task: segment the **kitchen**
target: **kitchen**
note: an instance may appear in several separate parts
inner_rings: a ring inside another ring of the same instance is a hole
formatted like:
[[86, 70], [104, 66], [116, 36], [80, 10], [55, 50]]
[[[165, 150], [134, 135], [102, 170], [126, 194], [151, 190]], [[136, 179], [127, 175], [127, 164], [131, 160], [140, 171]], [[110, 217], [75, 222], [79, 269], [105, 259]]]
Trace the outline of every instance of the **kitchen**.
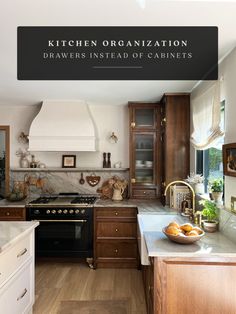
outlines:
[[[235, 313], [236, 246], [235, 237], [236, 215], [234, 159], [235, 155], [235, 99], [236, 59], [235, 40], [231, 25], [235, 24], [234, 17], [229, 13], [235, 10], [235, 3], [224, 5], [219, 2], [214, 8], [209, 4], [203, 4], [206, 11], [215, 13], [205, 17], [205, 25], [216, 25], [221, 17], [219, 49], [219, 81], [180, 80], [162, 81], [42, 81], [19, 81], [14, 74], [17, 63], [11, 61], [16, 49], [12, 25], [42, 25], [38, 12], [45, 14], [45, 25], [77, 25], [78, 13], [81, 20], [79, 25], [89, 25], [86, 12], [93, 12], [93, 25], [104, 25], [104, 16], [94, 14], [99, 11], [99, 4], [94, 2], [92, 11], [88, 1], [80, 12], [67, 8], [71, 18], [65, 17], [65, 3], [58, 4], [58, 16], [52, 17], [46, 3], [37, 8], [28, 3], [32, 10], [32, 17], [16, 3], [18, 10], [12, 13], [10, 4], [5, 4], [5, 11], [11, 13], [12, 19], [2, 18], [1, 27], [11, 27], [12, 37], [2, 36], [1, 42], [5, 42], [1, 60], [0, 125], [0, 233], [0, 311], [7, 314], [38, 313], [111, 313], [120, 314], [183, 313], [189, 311], [193, 313]], [[218, 202], [218, 232], [200, 232], [197, 242], [189, 245], [179, 244], [169, 240], [170, 234], [165, 235], [165, 227], [174, 222], [178, 225], [183, 241], [191, 241], [190, 237], [181, 228], [187, 224], [196, 224], [203, 230], [201, 206], [199, 200], [209, 198], [209, 177], [213, 173], [224, 180], [224, 199]], [[120, 14], [119, 19], [110, 4], [106, 3], [112, 18], [112, 25], [137, 25], [135, 17], [139, 16], [141, 25], [156, 25], [157, 14], [160, 25], [166, 25], [166, 18], [170, 4], [149, 2], [146, 8], [141, 8], [135, 0], [131, 5], [122, 1], [114, 6]], [[198, 17], [202, 12], [201, 4], [173, 3], [178, 17], [171, 25], [182, 25], [184, 19], [188, 25], [200, 25]], [[211, 148], [217, 152], [217, 169], [204, 166], [212, 152]], [[209, 126], [215, 127], [213, 137], [217, 137], [218, 142], [204, 143]], [[201, 192], [193, 181], [195, 173], [206, 177]], [[123, 15], [122, 5], [129, 7], [133, 14]], [[203, 116], [198, 114], [203, 102], [207, 109]], [[179, 187], [181, 202], [172, 196]], [[222, 19], [222, 10], [227, 10], [227, 19]], [[195, 8], [195, 15], [191, 14], [193, 4]], [[222, 150], [228, 157], [222, 158]]]

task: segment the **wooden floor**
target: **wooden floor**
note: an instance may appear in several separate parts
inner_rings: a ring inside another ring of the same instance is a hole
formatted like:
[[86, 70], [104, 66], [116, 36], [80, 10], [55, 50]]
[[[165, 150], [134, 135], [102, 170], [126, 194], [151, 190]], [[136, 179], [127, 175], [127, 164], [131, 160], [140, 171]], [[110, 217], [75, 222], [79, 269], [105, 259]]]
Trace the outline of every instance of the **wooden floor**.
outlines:
[[57, 313], [61, 301], [70, 300], [116, 300], [129, 299], [129, 314], [146, 314], [146, 308], [144, 294], [141, 271], [134, 269], [101, 269], [93, 270], [88, 267], [87, 264], [82, 263], [52, 262], [41, 261], [36, 263], [36, 294], [33, 314], [52, 314]]

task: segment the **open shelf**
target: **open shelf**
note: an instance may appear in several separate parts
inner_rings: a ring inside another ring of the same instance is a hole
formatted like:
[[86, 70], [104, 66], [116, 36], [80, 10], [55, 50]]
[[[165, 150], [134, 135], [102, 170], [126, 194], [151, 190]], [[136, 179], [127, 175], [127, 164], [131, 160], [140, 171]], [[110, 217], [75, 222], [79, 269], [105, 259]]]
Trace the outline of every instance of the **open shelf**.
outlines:
[[91, 167], [86, 167], [68, 168], [53, 167], [50, 167], [46, 168], [11, 168], [10, 170], [14, 172], [124, 172], [129, 170], [129, 168], [109, 168]]

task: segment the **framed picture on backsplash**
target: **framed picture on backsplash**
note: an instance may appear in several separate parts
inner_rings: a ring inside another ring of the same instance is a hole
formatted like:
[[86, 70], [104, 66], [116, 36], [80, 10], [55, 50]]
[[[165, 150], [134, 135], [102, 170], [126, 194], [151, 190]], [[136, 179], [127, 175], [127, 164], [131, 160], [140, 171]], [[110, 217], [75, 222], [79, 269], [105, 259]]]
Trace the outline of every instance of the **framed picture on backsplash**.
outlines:
[[76, 155], [63, 155], [62, 158], [62, 167], [65, 168], [75, 168], [76, 166]]
[[228, 176], [232, 176], [236, 177], [236, 143], [229, 143], [231, 144], [227, 144], [223, 145], [223, 165], [224, 175]]

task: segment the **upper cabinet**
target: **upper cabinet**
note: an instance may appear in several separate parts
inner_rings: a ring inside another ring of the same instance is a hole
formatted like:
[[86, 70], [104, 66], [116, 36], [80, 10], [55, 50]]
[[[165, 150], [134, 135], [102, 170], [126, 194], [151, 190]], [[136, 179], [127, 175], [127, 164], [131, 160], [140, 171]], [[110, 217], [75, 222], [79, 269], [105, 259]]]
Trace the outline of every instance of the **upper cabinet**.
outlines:
[[189, 173], [189, 166], [190, 160], [189, 156], [190, 150], [190, 98], [189, 94], [184, 93], [178, 94], [165, 94], [162, 98], [160, 103], [147, 103], [129, 102], [130, 156], [130, 198], [158, 198], [163, 197], [165, 186], [172, 181], [177, 180], [183, 180]]
[[182, 180], [186, 178], [190, 170], [190, 95], [185, 93], [179, 94], [166, 94], [162, 97], [161, 102], [162, 148], [162, 165], [163, 163], [162, 172], [162, 197], [166, 185], [175, 180]]
[[161, 155], [160, 148], [161, 148], [160, 143], [161, 130], [160, 125], [160, 117], [161, 107], [159, 103], [138, 103], [130, 102], [129, 105], [130, 129], [130, 196], [133, 198], [156, 198], [159, 193], [160, 181], [161, 177], [160, 168]]

